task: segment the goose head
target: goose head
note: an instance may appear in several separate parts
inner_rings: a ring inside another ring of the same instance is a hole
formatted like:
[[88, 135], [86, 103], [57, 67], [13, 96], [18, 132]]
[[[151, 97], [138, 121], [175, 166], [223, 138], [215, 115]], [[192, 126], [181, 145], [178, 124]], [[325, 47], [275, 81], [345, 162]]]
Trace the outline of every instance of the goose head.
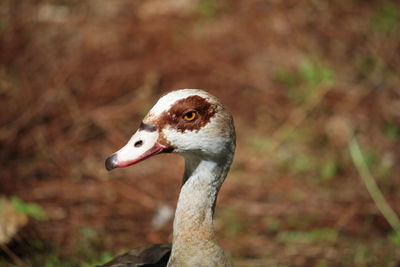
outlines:
[[164, 153], [177, 153], [182, 155], [186, 158], [196, 157], [214, 160], [231, 160], [235, 149], [235, 132], [232, 117], [230, 113], [221, 103], [217, 98], [202, 90], [194, 89], [184, 89], [173, 91], [163, 96], [158, 101], [145, 117], [141, 123], [138, 129], [125, 146], [106, 159], [105, 166], [109, 170], [119, 167], [126, 167], [137, 163], [157, 154]]

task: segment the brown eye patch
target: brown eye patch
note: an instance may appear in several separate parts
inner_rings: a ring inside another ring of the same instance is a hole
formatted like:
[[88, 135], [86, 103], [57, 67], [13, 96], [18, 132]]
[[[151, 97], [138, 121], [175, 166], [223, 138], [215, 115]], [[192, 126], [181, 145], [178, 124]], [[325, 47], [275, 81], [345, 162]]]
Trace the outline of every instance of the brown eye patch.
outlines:
[[157, 126], [160, 130], [167, 126], [174, 128], [181, 132], [185, 132], [186, 130], [193, 131], [197, 131], [208, 123], [215, 114], [217, 109], [217, 105], [209, 103], [206, 99], [197, 95], [194, 95], [177, 101], [170, 109], [165, 111], [158, 117], [156, 121], [152, 122], [147, 122]]

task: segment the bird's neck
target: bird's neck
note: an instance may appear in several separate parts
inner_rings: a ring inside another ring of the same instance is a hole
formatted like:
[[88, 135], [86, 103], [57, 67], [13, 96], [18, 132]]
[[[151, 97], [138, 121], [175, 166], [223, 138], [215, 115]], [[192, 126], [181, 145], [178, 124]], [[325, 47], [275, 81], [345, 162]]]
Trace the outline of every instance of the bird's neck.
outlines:
[[218, 254], [214, 257], [225, 257], [224, 253], [217, 243], [214, 233], [213, 221], [213, 216], [215, 204], [219, 190], [229, 170], [233, 157], [233, 153], [226, 153], [223, 159], [219, 158], [212, 158], [207, 159], [191, 155], [185, 157], [185, 169], [182, 188], [178, 200], [173, 229], [173, 247], [169, 266], [187, 266], [181, 264], [189, 262], [193, 263], [197, 260], [202, 261], [201, 256], [208, 258], [207, 254]]
[[188, 233], [192, 240], [195, 234], [195, 240], [211, 239], [214, 237], [214, 233], [212, 221], [213, 217], [213, 209], [217, 196], [225, 175], [223, 168], [215, 161], [205, 160], [185, 159], [185, 170], [184, 179], [178, 201], [174, 222], [174, 242], [184, 239]]

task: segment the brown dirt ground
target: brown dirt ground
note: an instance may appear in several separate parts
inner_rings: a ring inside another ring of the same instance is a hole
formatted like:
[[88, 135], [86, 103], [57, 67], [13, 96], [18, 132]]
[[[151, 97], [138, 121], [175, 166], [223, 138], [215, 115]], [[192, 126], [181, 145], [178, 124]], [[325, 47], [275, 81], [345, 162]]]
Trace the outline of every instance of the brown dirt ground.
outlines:
[[[218, 201], [216, 227], [220, 242], [240, 266], [373, 266], [380, 262], [387, 267], [400, 264], [399, 243], [390, 245], [387, 237], [393, 231], [372, 201], [350, 159], [347, 144], [351, 132], [356, 132], [363, 150], [367, 151], [370, 166], [388, 202], [400, 215], [400, 72], [400, 24], [398, 16], [392, 28], [385, 18], [390, 17], [389, 9], [399, 14], [400, 6], [393, 1], [321, 1], [272, 1], [258, 0], [236, 1], [181, 1], [181, 7], [172, 1], [147, 0], [84, 1], [6, 0], [0, 3], [0, 151], [1, 172], [0, 193], [7, 196], [15, 195], [26, 201], [41, 204], [50, 219], [42, 222], [31, 221], [10, 246], [21, 259], [28, 259], [34, 253], [27, 240], [35, 238], [62, 249], [61, 256], [72, 258], [82, 238], [82, 229], [91, 228], [97, 233], [95, 250], [116, 253], [135, 246], [168, 241], [171, 235], [172, 219], [157, 230], [150, 223], [161, 206], [175, 208], [183, 163], [175, 154], [158, 156], [131, 168], [119, 169], [109, 173], [104, 168], [104, 159], [125, 143], [158, 97], [169, 90], [180, 88], [203, 88], [216, 95], [233, 111], [238, 135], [238, 147], [231, 173], [223, 187]], [[329, 69], [335, 76], [333, 83], [315, 83], [304, 70], [308, 61], [314, 63], [314, 71]], [[331, 229], [338, 237], [332, 238], [307, 236], [304, 242], [286, 238], [291, 233], [309, 233], [319, 229]], [[335, 172], [321, 179], [324, 164], [333, 163]], [[314, 88], [310, 96], [297, 100], [295, 96], [306, 92]]]

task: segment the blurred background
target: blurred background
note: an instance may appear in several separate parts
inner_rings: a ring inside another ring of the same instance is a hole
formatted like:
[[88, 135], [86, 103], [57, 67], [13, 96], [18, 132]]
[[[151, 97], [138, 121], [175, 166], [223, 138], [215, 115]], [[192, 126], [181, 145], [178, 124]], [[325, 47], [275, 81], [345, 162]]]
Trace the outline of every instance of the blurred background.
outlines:
[[202, 88], [219, 97], [233, 113], [237, 132], [237, 151], [231, 171], [219, 195], [215, 223], [219, 241], [238, 266], [399, 266], [400, 262], [400, 189], [400, 7], [399, 1], [359, 0], [312, 0], [308, 1], [248, 0], [235, 1], [229, 0], [1, 0], [0, 6], [0, 266], [93, 266], [135, 246], [170, 241], [173, 216], [182, 176], [183, 161], [178, 155], [159, 155], [133, 167], [106, 172], [103, 160], [123, 145], [135, 131], [142, 118], [163, 93], [180, 88]]

